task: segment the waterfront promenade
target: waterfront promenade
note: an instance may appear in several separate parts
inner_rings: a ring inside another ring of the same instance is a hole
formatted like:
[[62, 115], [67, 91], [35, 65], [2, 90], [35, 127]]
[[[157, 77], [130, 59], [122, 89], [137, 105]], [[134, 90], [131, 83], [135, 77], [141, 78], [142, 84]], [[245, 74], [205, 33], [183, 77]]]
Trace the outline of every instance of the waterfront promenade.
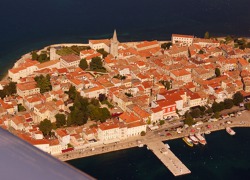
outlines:
[[[139, 142], [143, 144], [147, 144], [153, 149], [155, 142], [167, 141], [184, 137], [189, 135], [193, 129], [197, 132], [204, 133], [207, 131], [212, 131], [210, 132], [221, 130], [225, 130], [226, 127], [250, 127], [250, 111], [245, 111], [239, 116], [216, 121], [217, 122], [207, 122], [198, 126], [193, 127], [189, 127], [185, 129], [184, 128], [180, 134], [175, 131], [168, 131], [172, 135], [166, 135], [165, 129], [168, 129], [169, 125], [170, 124], [166, 124], [158, 129], [154, 131], [148, 131], [146, 136], [141, 136], [130, 138], [126, 140], [115, 143], [108, 144], [104, 145], [104, 144], [93, 147], [90, 147], [76, 150], [58, 155], [56, 157], [61, 160], [64, 161], [91, 156], [96, 155], [127, 149], [132, 148], [138, 148]], [[184, 171], [184, 168], [182, 168], [183, 173], [189, 171]], [[172, 159], [175, 163], [177, 160]], [[230, 124], [226, 123], [230, 120]], [[171, 159], [169, 160], [171, 163]], [[237, 131], [236, 134], [237, 137]], [[174, 170], [177, 171], [179, 170]]]
[[147, 143], [148, 148], [156, 155], [167, 168], [171, 171], [174, 176], [178, 176], [191, 173], [191, 171], [177, 158], [174, 154], [165, 144], [158, 140], [153, 142]]

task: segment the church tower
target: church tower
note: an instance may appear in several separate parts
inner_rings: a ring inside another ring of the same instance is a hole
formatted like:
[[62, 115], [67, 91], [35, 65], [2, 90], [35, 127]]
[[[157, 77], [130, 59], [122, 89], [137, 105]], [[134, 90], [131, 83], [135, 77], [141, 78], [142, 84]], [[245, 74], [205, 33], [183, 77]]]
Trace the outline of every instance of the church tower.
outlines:
[[118, 56], [118, 48], [119, 40], [118, 42], [117, 37], [116, 30], [114, 30], [113, 38], [111, 39], [110, 54], [112, 54], [116, 59]]

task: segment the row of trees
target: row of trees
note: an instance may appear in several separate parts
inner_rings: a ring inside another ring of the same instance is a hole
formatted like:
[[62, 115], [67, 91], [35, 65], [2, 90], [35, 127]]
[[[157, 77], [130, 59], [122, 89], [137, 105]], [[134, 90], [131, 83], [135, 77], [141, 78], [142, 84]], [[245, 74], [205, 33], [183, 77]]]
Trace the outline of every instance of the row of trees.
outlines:
[[87, 59], [82, 59], [79, 64], [79, 67], [84, 70], [88, 69], [88, 68], [92, 71], [106, 72], [106, 70], [103, 66], [103, 63], [101, 58], [99, 57], [96, 57], [92, 58], [92, 59], [89, 65], [88, 64], [86, 60]]
[[47, 52], [43, 52], [39, 54], [37, 54], [37, 51], [33, 51], [31, 52], [32, 60], [36, 60], [40, 62], [41, 63], [48, 61], [49, 61], [49, 55], [48, 57]]
[[[226, 99], [222, 102], [219, 103], [215, 102], [213, 103], [211, 108], [207, 108], [203, 106], [200, 106], [190, 110], [191, 111], [186, 112], [185, 115], [184, 123], [189, 125], [193, 125], [194, 123], [194, 119], [192, 118], [197, 118], [202, 116], [206, 114], [209, 114], [214, 113], [214, 115], [212, 115], [216, 118], [219, 118], [220, 114], [221, 111], [225, 109], [231, 109], [234, 105], [238, 106], [239, 104], [243, 102], [244, 99], [242, 94], [239, 92], [238, 92], [234, 94], [233, 99]], [[247, 109], [248, 105], [250, 110], [250, 104], [245, 106]]]

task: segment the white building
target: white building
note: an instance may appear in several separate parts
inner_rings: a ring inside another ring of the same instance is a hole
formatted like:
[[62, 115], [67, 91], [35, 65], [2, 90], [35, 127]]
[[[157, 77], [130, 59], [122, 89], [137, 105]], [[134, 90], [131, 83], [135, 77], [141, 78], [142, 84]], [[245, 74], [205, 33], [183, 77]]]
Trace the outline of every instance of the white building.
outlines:
[[191, 46], [193, 42], [194, 38], [194, 36], [190, 35], [173, 34], [172, 34], [172, 44], [180, 44], [182, 46]]
[[110, 40], [108, 39], [102, 39], [98, 40], [89, 40], [89, 46], [92, 47], [90, 48], [95, 50], [99, 49], [103, 49], [107, 52], [110, 52]]

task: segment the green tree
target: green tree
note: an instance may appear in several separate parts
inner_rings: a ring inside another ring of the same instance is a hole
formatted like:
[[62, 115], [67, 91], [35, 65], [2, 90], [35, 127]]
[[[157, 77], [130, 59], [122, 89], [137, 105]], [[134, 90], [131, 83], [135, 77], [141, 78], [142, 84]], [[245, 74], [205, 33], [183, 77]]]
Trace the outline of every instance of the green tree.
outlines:
[[69, 96], [70, 99], [74, 100], [77, 92], [75, 86], [73, 86], [71, 85], [69, 89], [70, 90], [66, 92]]
[[160, 120], [159, 124], [161, 125], [165, 124], [165, 121], [164, 120]]
[[22, 112], [27, 110], [26, 109], [22, 104], [18, 104], [18, 112]]
[[216, 112], [220, 112], [220, 108], [219, 103], [215, 102], [212, 104], [213, 113], [214, 112], [215, 113]]
[[92, 104], [89, 104], [87, 107], [87, 112], [89, 116], [92, 120], [94, 120], [98, 121], [100, 116], [100, 113], [98, 109], [100, 109]]
[[150, 125], [151, 123], [151, 118], [149, 117], [147, 121], [147, 124]]
[[83, 60], [82, 58], [79, 64], [79, 67], [83, 70], [87, 69], [88, 68], [88, 64], [85, 58]]
[[98, 98], [100, 102], [102, 102], [106, 100], [107, 100], [107, 98], [105, 94], [99, 94], [99, 97]]
[[38, 60], [38, 56], [39, 57], [36, 51], [33, 51], [31, 52], [32, 60]]
[[56, 114], [55, 116], [56, 120], [56, 124], [57, 128], [59, 128], [65, 125], [66, 123], [66, 116], [63, 114]]
[[232, 99], [225, 99], [224, 101], [225, 109], [231, 109], [232, 108], [234, 104]]
[[232, 41], [233, 41], [233, 37], [229, 35], [225, 38], [226, 44], [227, 44]]
[[208, 31], [206, 33], [205, 31], [204, 38], [206, 39], [210, 39], [210, 35]]
[[41, 94], [42, 93], [47, 92], [52, 90], [52, 87], [50, 81], [50, 76], [48, 75], [47, 74], [45, 78], [43, 75], [39, 75], [41, 76], [37, 76], [34, 78], [37, 83], [37, 85], [40, 89]]
[[198, 53], [200, 54], [204, 54], [204, 51], [200, 49]]
[[221, 73], [219, 68], [215, 68], [215, 73], [216, 77], [222, 76], [221, 75]]
[[49, 61], [49, 59], [47, 55], [48, 54], [42, 53], [38, 56], [37, 62], [38, 61], [41, 63], [48, 61]]
[[190, 126], [192, 126], [194, 123], [194, 121], [192, 117], [189, 113], [186, 113], [186, 118], [184, 120], [184, 124], [186, 124]]
[[221, 104], [216, 102], [215, 101], [212, 105], [213, 112], [215, 113], [216, 112], [220, 112], [222, 109], [223, 108]]
[[170, 47], [171, 45], [172, 47], [172, 43], [170, 42], [166, 43], [161, 44], [161, 48], [164, 49], [169, 49]]
[[194, 108], [196, 109], [193, 109], [190, 113], [193, 118], [197, 118], [201, 116], [201, 112], [199, 108]]
[[247, 110], [250, 110], [250, 103], [245, 103], [244, 106]]
[[144, 132], [143, 130], [140, 134], [141, 136], [145, 136], [146, 134], [145, 130]]
[[93, 71], [102, 69], [103, 68], [102, 64], [103, 66], [102, 61], [100, 57], [96, 57], [92, 58], [92, 59], [90, 63], [90, 70], [94, 70]]
[[98, 99], [93, 98], [90, 100], [90, 104], [93, 104], [95, 106], [100, 107], [100, 104]]
[[199, 108], [201, 112], [205, 112], [206, 111], [206, 107], [204, 106], [200, 106], [197, 108]]
[[111, 117], [111, 115], [108, 109], [106, 108], [101, 108], [99, 109], [100, 115], [100, 120], [101, 122], [105, 122], [107, 119]]
[[86, 115], [85, 116], [84, 112], [77, 108], [76, 108], [70, 113], [71, 119], [72, 124], [77, 125], [82, 125], [86, 123], [87, 122]]
[[40, 122], [39, 127], [39, 128], [42, 132], [44, 135], [44, 136], [49, 135], [52, 129], [52, 124], [50, 120], [46, 119], [44, 119], [44, 120]]
[[16, 83], [14, 82], [10, 82], [8, 85], [4, 86], [3, 90], [0, 90], [0, 97], [3, 98], [10, 95], [16, 94]]
[[209, 114], [213, 113], [213, 109], [212, 108], [208, 108], [205, 112], [208, 114]]
[[102, 49], [98, 49], [97, 52], [100, 52], [98, 53], [102, 54], [103, 58], [108, 57], [106, 56], [110, 53], [106, 52], [102, 47]]
[[237, 92], [233, 95], [233, 99], [234, 105], [238, 105], [237, 106], [241, 103], [242, 103], [244, 99], [243, 95], [239, 92]]
[[160, 80], [162, 81], [158, 81], [168, 90], [171, 89], [171, 82], [169, 81]]
[[221, 111], [225, 109], [225, 105], [224, 102], [220, 102], [219, 105], [220, 112]]
[[[66, 123], [67, 126], [69, 126], [73, 125], [73, 122], [71, 113], [70, 113], [67, 118]], [[71, 112], [72, 112], [72, 111], [71, 110]]]
[[220, 113], [219, 112], [215, 112], [214, 117], [214, 118], [218, 119], [220, 117]]

